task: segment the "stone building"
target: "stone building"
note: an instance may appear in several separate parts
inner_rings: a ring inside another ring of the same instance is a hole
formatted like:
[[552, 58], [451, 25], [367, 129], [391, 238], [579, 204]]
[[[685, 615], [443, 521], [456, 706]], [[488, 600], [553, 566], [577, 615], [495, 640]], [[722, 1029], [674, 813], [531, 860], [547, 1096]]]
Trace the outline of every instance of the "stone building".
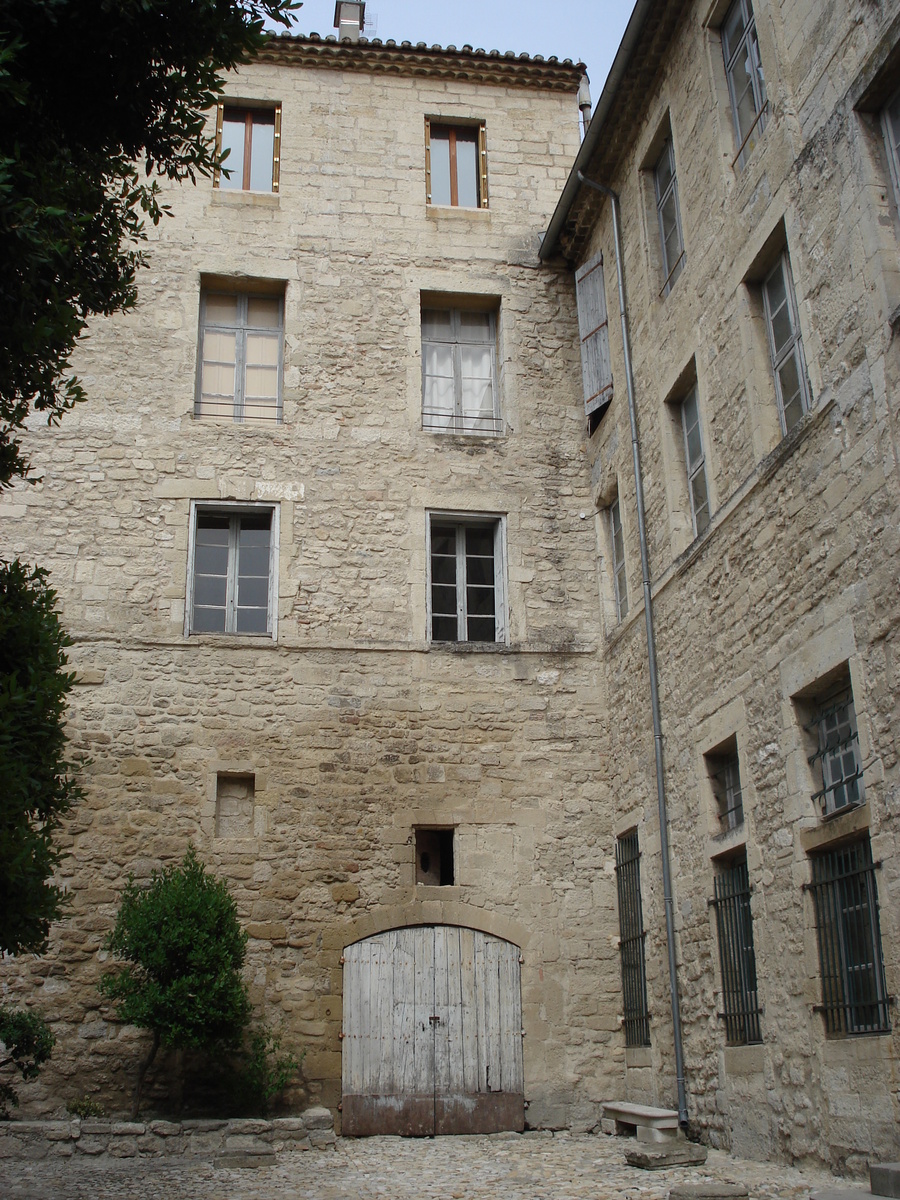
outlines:
[[[230, 885], [250, 934], [249, 973], [256, 1008], [305, 1056], [296, 1097], [328, 1104], [351, 1131], [596, 1126], [610, 1098], [676, 1106], [703, 1138], [745, 1153], [846, 1164], [897, 1156], [897, 1056], [890, 996], [897, 988], [896, 741], [897, 513], [898, 134], [895, 5], [640, 0], [580, 148], [579, 64], [355, 38], [355, 4], [343, 4], [346, 40], [280, 37], [230, 80], [215, 121], [232, 173], [172, 194], [133, 313], [95, 324], [77, 359], [91, 402], [29, 443], [43, 481], [0, 499], [5, 549], [49, 566], [74, 643], [73, 747], [86, 756], [86, 798], [68, 825], [63, 873], [73, 904], [44, 959], [3, 964], [3, 995], [38, 1005], [54, 1023], [60, 1050], [27, 1095], [27, 1112], [49, 1114], [88, 1090], [121, 1109], [145, 1043], [98, 996], [102, 946], [129, 871], [141, 880], [192, 845]], [[621, 264], [634, 386], [629, 389], [616, 263]], [[647, 598], [656, 669], [648, 671]]]
[[[711, 1141], [751, 1155], [814, 1156], [849, 1168], [898, 1153], [897, 1039], [891, 998], [900, 984], [897, 760], [898, 502], [898, 182], [900, 12], [896, 4], [787, 3], [776, 0], [639, 2], [541, 249], [544, 260], [571, 262], [578, 281], [593, 509], [597, 510], [604, 628], [601, 671], [607, 709], [605, 761], [613, 795], [626, 992], [624, 1090], [630, 1098], [675, 1103], [679, 1070], [670, 1009], [663, 860], [671, 866], [670, 902], [687, 1110]], [[662, 771], [656, 772], [645, 600], [652, 612]], [[630, 342], [640, 471], [634, 471], [624, 337]], [[626, 295], [627, 335], [620, 318], [619, 267]], [[668, 844], [659, 836], [661, 791]]]

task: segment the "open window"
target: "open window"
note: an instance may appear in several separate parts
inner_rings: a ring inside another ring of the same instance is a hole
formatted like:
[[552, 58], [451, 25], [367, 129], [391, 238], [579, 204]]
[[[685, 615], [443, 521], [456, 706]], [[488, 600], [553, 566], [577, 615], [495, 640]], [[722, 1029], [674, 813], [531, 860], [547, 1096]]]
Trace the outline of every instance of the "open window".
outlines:
[[281, 105], [245, 105], [221, 102], [217, 110], [216, 151], [218, 156], [226, 155], [222, 168], [216, 169], [213, 186], [223, 190], [278, 192], [280, 175]]
[[488, 208], [486, 131], [484, 122], [458, 123], [445, 123], [436, 119], [426, 118], [425, 124], [426, 142], [426, 200], [429, 205], [475, 209]]

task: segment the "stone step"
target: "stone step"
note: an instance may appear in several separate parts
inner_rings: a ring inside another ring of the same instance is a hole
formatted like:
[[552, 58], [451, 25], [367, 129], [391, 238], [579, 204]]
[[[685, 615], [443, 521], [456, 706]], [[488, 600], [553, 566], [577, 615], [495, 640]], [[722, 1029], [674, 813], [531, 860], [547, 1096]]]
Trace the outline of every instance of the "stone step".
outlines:
[[872, 1194], [864, 1189], [854, 1188], [835, 1188], [815, 1191], [810, 1193], [810, 1200], [872, 1200]]
[[676, 1166], [692, 1166], [701, 1165], [707, 1161], [707, 1147], [691, 1143], [673, 1141], [672, 1145], [630, 1149], [625, 1152], [625, 1160], [629, 1165], [648, 1170], [656, 1170]]
[[875, 1195], [894, 1198], [894, 1200], [900, 1200], [900, 1162], [880, 1164], [869, 1164], [870, 1191]]
[[747, 1200], [749, 1194], [747, 1186], [723, 1182], [681, 1185], [670, 1189], [667, 1200]]

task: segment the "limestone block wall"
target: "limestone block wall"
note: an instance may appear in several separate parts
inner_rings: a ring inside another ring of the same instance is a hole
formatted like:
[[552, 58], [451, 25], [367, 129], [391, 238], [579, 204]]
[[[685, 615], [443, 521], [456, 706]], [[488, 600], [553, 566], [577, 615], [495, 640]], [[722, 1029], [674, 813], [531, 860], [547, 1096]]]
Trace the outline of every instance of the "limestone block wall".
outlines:
[[[704, 3], [690, 6], [635, 124], [612, 185], [620, 194], [655, 609], [689, 1108], [712, 1142], [757, 1156], [818, 1157], [849, 1169], [897, 1155], [897, 1016], [889, 1034], [840, 1037], [826, 1036], [813, 901], [809, 890], [811, 853], [869, 832], [876, 871], [887, 993], [894, 994], [898, 982], [897, 769], [897, 579], [898, 575], [897, 352], [889, 319], [900, 298], [895, 270], [900, 232], [877, 115], [864, 100], [897, 42], [897, 21], [885, 9], [756, 1], [753, 5], [770, 108], [767, 126], [742, 171], [732, 165], [735, 149], [716, 20], [724, 13]], [[640, 835], [652, 1046], [625, 1052], [630, 1098], [675, 1102], [654, 770], [637, 531], [609, 206], [580, 261], [604, 251], [616, 397], [590, 444], [605, 614], [604, 676], [616, 720], [610, 724], [609, 784], [617, 809], [617, 834], [636, 826]], [[712, 894], [717, 863], [746, 852], [762, 1013], [760, 1045], [727, 1046]], [[827, 823], [815, 801], [802, 698], [839, 669], [849, 674], [857, 715], [866, 804]], [[811, 410], [785, 438], [779, 425], [758, 283], [781, 249], [789, 251], [812, 398]], [[652, 168], [655, 140], [669, 121], [675, 154], [686, 266], [666, 297], [662, 293]], [[712, 520], [704, 536], [693, 536], [677, 402], [697, 383]], [[735, 735], [746, 815], [740, 831], [722, 834], [704, 755]], [[622, 509], [631, 611], [617, 625], [612, 598], [607, 506], [618, 492]]]
[[[102, 947], [129, 872], [141, 881], [194, 843], [208, 866], [228, 880], [250, 935], [247, 971], [255, 1006], [305, 1058], [291, 1103], [340, 1103], [342, 947], [381, 928], [443, 920], [496, 932], [522, 947], [526, 1093], [531, 1124], [593, 1126], [620, 1068], [614, 889], [597, 864], [609, 819], [596, 559], [580, 410], [577, 323], [569, 272], [539, 270], [535, 250], [577, 146], [576, 74], [570, 92], [258, 63], [228, 81], [230, 97], [282, 103], [281, 187], [278, 195], [215, 191], [209, 181], [171, 191], [172, 214], [152, 233], [136, 311], [94, 324], [75, 363], [91, 399], [53, 431], [35, 427], [30, 446], [41, 481], [0, 501], [5, 549], [48, 566], [62, 602], [78, 679], [69, 718], [74, 751], [84, 757], [85, 799], [67, 823], [62, 877], [73, 903], [44, 958], [2, 964], [2, 995], [41, 1008], [59, 1038], [53, 1061], [23, 1093], [24, 1113], [61, 1116], [65, 1101], [90, 1092], [114, 1114], [124, 1110], [146, 1037], [119, 1025], [95, 988], [107, 959]], [[281, 281], [285, 298], [283, 423], [258, 425], [194, 419], [200, 289], [206, 279]], [[263, 501], [278, 508], [277, 637], [185, 636], [190, 503]], [[497, 306], [501, 435], [491, 438], [453, 437], [421, 430], [421, 293], [486, 297]], [[426, 519], [429, 510], [503, 515], [509, 642], [465, 652], [431, 645], [426, 630]], [[426, 208], [424, 186], [424, 116], [485, 121], [490, 204], [483, 212]], [[453, 827], [457, 876], [452, 887], [415, 884], [415, 826]]]

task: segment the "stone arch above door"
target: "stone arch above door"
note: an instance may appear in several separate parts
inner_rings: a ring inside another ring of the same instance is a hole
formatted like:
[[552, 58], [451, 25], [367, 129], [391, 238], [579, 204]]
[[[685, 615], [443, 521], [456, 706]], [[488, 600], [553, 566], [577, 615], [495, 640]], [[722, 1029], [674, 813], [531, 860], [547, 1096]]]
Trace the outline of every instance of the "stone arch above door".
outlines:
[[345, 947], [343, 969], [342, 1100], [343, 1132], [348, 1135], [399, 1134], [418, 1136], [452, 1133], [484, 1133], [524, 1128], [524, 1093], [519, 945], [492, 934], [458, 925], [419, 923], [371, 934]]

